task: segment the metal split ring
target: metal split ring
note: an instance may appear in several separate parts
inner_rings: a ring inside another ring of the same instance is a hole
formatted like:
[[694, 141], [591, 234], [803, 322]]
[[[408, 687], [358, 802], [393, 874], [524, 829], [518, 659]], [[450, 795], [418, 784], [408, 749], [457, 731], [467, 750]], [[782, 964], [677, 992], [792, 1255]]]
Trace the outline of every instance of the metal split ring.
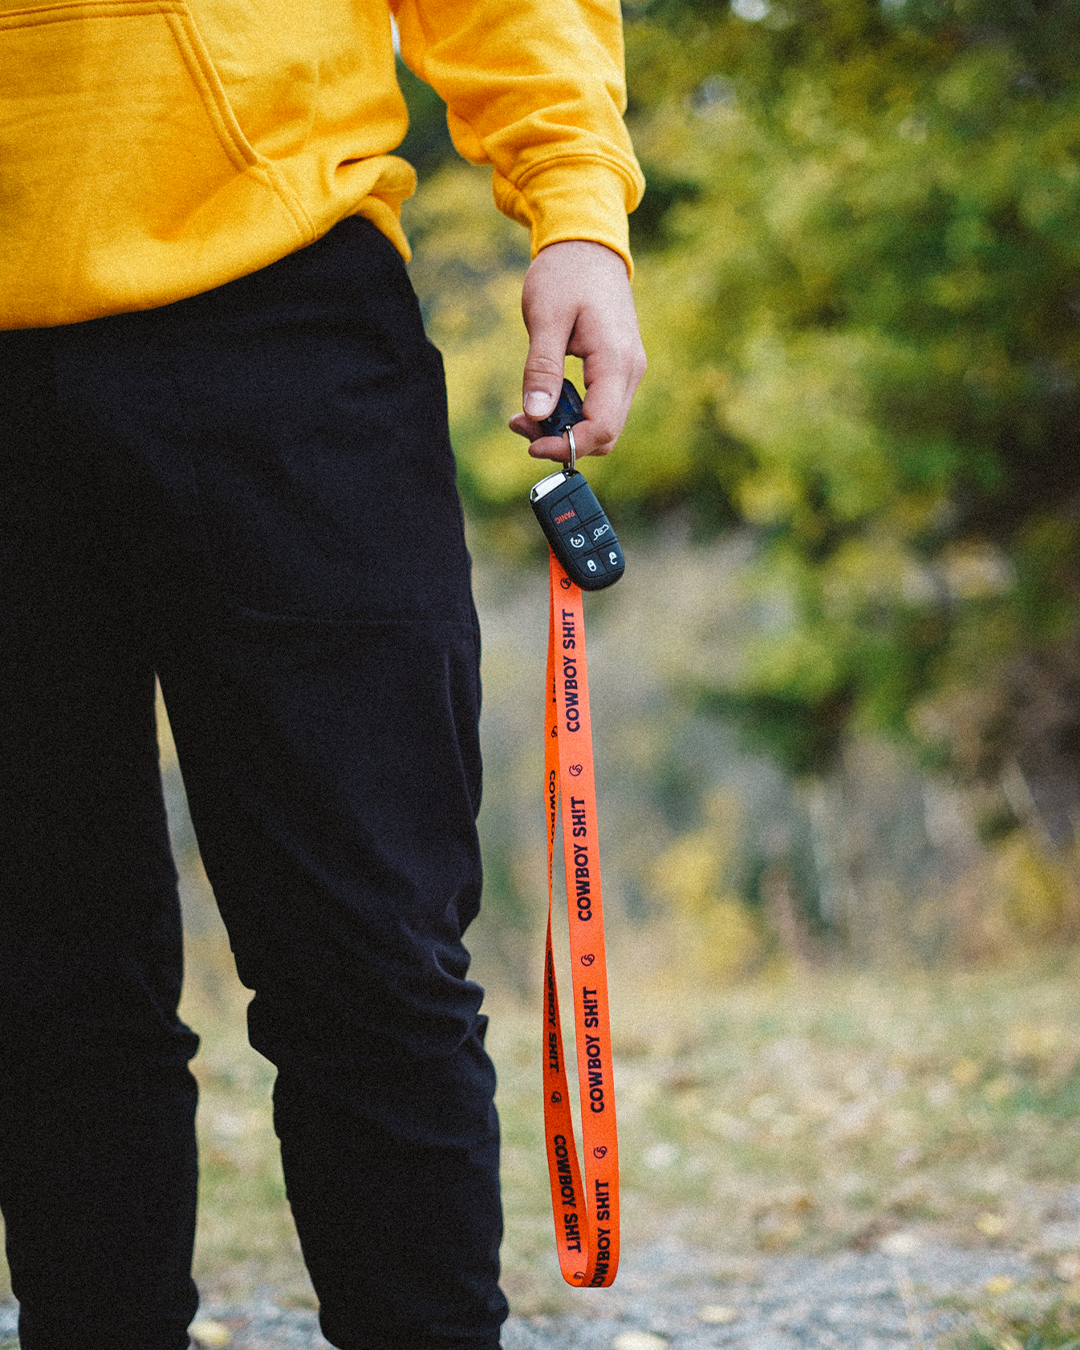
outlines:
[[574, 435], [572, 427], [567, 427], [566, 432], [569, 444], [569, 458], [566, 470], [567, 474], [572, 475], [576, 472], [576, 447]]

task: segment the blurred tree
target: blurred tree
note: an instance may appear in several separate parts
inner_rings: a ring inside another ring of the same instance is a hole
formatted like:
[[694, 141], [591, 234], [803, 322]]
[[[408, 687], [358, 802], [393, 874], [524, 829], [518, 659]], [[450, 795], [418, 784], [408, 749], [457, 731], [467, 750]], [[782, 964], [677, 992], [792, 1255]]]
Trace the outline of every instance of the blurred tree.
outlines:
[[802, 0], [735, 0], [732, 8], [659, 0], [629, 26], [636, 139], [660, 195], [644, 220], [643, 308], [664, 370], [663, 390], [646, 390], [628, 461], [645, 435], [673, 425], [682, 444], [675, 465], [653, 453], [654, 482], [620, 461], [611, 488], [628, 487], [637, 510], [660, 510], [675, 494], [707, 507], [704, 526], [720, 522], [717, 500], [761, 535], [758, 593], [764, 632], [738, 686], [706, 691], [716, 706], [733, 709], [796, 771], [824, 771], [852, 726], [910, 732], [912, 708], [943, 687], [984, 681], [999, 665], [1064, 638], [1075, 623], [1078, 305], [1080, 301], [1080, 6], [1069, 2]]
[[445, 105], [439, 95], [427, 84], [411, 71], [399, 56], [396, 63], [398, 81], [409, 109], [409, 127], [399, 153], [410, 162], [422, 178], [455, 157], [455, 152], [447, 129]]
[[[1017, 753], [1017, 695], [1037, 666], [1051, 691], [1044, 731], [1073, 779], [1080, 734], [1072, 689], [1080, 557], [1078, 421], [1080, 410], [1080, 3], [1072, 0], [679, 0], [638, 0], [626, 5], [630, 117], [650, 186], [634, 224], [638, 296], [651, 366], [622, 445], [610, 460], [590, 470], [622, 522], [643, 527], [681, 512], [700, 535], [741, 523], [759, 540], [751, 603], [759, 632], [737, 678], [697, 690], [706, 705], [737, 714], [796, 773], [826, 773], [851, 730], [876, 728], [920, 740], [924, 751], [972, 777], [992, 775]], [[513, 310], [521, 244], [477, 221], [482, 186], [471, 169], [442, 166], [423, 190], [411, 218], [422, 247], [433, 219], [458, 218], [469, 264], [448, 289], [438, 266], [419, 276], [459, 399], [456, 429], [467, 501], [475, 517], [502, 521], [500, 542], [516, 545], [521, 496], [536, 470], [501, 429], [515, 402], [523, 335]], [[977, 730], [950, 713], [949, 691], [982, 690]]]

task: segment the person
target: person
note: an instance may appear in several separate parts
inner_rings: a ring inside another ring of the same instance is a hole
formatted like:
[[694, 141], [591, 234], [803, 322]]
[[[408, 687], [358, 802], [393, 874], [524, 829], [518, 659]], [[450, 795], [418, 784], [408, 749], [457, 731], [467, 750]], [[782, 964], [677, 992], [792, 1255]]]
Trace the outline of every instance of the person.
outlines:
[[583, 358], [587, 392], [578, 455], [609, 452], [645, 365], [628, 281], [627, 218], [643, 187], [624, 126], [619, 6], [615, 0], [279, 0], [61, 0], [5, 9], [0, 19], [0, 1124], [0, 1199], [23, 1350], [178, 1350], [198, 1304], [190, 1270], [196, 1207], [194, 1035], [178, 1018], [182, 933], [156, 754], [155, 674], [167, 703], [200, 847], [250, 1001], [249, 1039], [277, 1068], [273, 1113], [291, 1205], [328, 1341], [344, 1350], [493, 1350], [507, 1307], [498, 1285], [498, 1128], [480, 1002], [461, 937], [480, 904], [478, 639], [438, 354], [426, 339], [406, 272], [399, 206], [414, 186], [411, 168], [393, 154], [408, 121], [394, 73], [391, 7], [405, 60], [446, 99], [452, 137], [465, 158], [492, 166], [495, 204], [529, 228], [533, 255], [521, 302], [530, 340], [516, 429], [538, 459], [566, 458], [568, 445], [537, 426], [555, 404], [567, 351]]

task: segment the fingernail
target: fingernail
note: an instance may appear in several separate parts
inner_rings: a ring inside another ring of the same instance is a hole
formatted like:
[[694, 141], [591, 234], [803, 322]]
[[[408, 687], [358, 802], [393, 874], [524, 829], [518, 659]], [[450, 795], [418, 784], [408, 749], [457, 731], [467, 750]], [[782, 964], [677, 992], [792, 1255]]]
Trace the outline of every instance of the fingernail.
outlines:
[[523, 406], [525, 412], [529, 417], [539, 418], [544, 416], [550, 411], [551, 401], [550, 395], [541, 391], [531, 391], [525, 395]]

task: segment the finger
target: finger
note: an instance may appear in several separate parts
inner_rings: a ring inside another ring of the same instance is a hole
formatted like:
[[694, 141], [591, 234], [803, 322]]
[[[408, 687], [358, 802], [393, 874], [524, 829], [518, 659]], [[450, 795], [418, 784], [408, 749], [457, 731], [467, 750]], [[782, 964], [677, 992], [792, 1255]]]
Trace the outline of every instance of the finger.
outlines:
[[[597, 388], [595, 384], [586, 391], [583, 420], [574, 426], [575, 447], [578, 457], [607, 455], [614, 447], [625, 422], [637, 379], [609, 379]], [[567, 436], [547, 436], [535, 419], [519, 414], [510, 419], [509, 426], [512, 431], [530, 441], [529, 453], [534, 457], [565, 461], [570, 457]]]
[[[577, 458], [608, 455], [614, 447], [625, 422], [633, 389], [623, 382], [624, 392], [621, 398], [616, 387], [614, 398], [610, 395], [605, 399], [599, 395], [590, 401], [591, 388], [586, 392], [585, 406], [586, 418], [573, 426]], [[536, 421], [518, 414], [509, 421], [510, 429], [530, 441], [529, 452], [532, 457], [564, 461], [569, 459], [569, 445], [565, 435], [560, 437], [546, 436]]]
[[575, 427], [575, 442], [579, 455], [605, 455], [612, 450], [626, 421], [632, 397], [645, 371], [645, 361], [625, 265], [620, 256], [601, 245], [585, 241], [562, 241], [540, 251], [526, 275], [521, 307], [531, 339], [523, 384], [524, 413], [511, 419], [511, 429], [529, 440], [531, 456], [566, 461], [569, 453], [565, 438], [545, 437], [538, 421], [552, 413], [560, 391], [566, 353], [583, 359], [586, 391], [582, 422]]
[[[567, 462], [569, 458], [569, 445], [566, 435], [558, 437], [546, 436], [535, 420], [518, 414], [509, 421], [510, 429], [530, 441], [529, 453], [535, 458]], [[577, 446], [578, 428], [581, 424], [575, 426], [575, 446]]]
[[582, 356], [586, 389], [583, 412], [585, 419], [580, 429], [574, 432], [582, 455], [605, 455], [613, 449], [626, 423], [634, 393], [644, 374], [645, 358], [636, 330], [628, 325], [621, 330], [610, 324], [595, 344], [589, 340], [593, 336], [586, 328], [571, 345], [572, 354]]
[[565, 358], [570, 331], [569, 324], [554, 322], [538, 323], [534, 320], [530, 328], [530, 345], [524, 368], [522, 405], [526, 417], [536, 422], [550, 415], [555, 408], [562, 386]]
[[[529, 447], [528, 452], [531, 457], [538, 459], [545, 459], [564, 463], [568, 463], [570, 456], [568, 440], [565, 435], [561, 437], [542, 437], [532, 442]], [[575, 425], [575, 446], [578, 459], [582, 453], [577, 448], [577, 429]]]

